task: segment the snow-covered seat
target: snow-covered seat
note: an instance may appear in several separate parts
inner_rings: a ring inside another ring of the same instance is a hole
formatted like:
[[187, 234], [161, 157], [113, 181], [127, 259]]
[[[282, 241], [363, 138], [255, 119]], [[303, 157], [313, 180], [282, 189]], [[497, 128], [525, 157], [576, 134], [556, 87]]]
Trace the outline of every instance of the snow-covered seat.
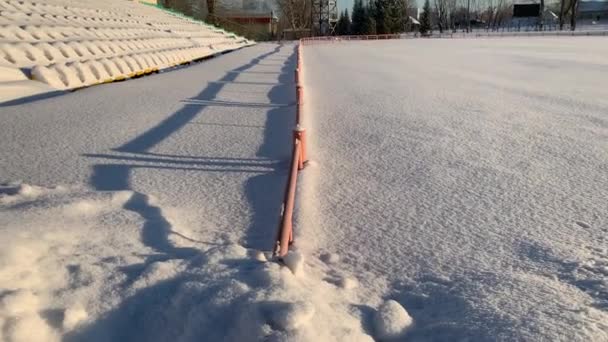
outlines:
[[[29, 73], [33, 79], [46, 83], [56, 89], [69, 89], [141, 75], [206, 57], [221, 52], [249, 44], [246, 40], [240, 39], [218, 28], [131, 1], [121, 0], [0, 0], [0, 67], [19, 71], [11, 74], [21, 77]], [[18, 69], [29, 69], [25, 74]]]

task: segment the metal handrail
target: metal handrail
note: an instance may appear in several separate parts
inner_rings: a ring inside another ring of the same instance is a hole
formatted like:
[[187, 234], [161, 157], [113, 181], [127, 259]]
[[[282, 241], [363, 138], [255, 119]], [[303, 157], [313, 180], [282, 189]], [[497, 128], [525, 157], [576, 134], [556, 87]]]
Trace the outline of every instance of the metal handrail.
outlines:
[[275, 241], [274, 254], [279, 257], [283, 257], [288, 253], [289, 247], [294, 242], [293, 227], [293, 215], [295, 206], [295, 202], [298, 173], [303, 169], [307, 160], [306, 151], [306, 140], [305, 131], [302, 126], [303, 88], [301, 84], [301, 76], [302, 66], [301, 51], [302, 44], [300, 43], [297, 48], [297, 67], [295, 71], [296, 91], [297, 106], [296, 113], [296, 127], [294, 131], [292, 156], [290, 166], [290, 171], [286, 187], [279, 229]]

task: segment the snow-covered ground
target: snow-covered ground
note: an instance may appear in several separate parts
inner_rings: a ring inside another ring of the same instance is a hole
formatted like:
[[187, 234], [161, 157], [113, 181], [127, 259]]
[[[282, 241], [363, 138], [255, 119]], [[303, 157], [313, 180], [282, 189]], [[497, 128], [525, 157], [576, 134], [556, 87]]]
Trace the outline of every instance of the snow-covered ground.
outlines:
[[[332, 329], [339, 329], [342, 337], [360, 329], [357, 319], [340, 316], [341, 291], [315, 277], [296, 277], [288, 268], [267, 261], [259, 251], [271, 251], [278, 220], [290, 153], [291, 129], [295, 123], [293, 71], [295, 67], [295, 45], [261, 44], [184, 68], [144, 78], [83, 89], [68, 94], [0, 109], [0, 291], [0, 341], [202, 341], [286, 340], [296, 337], [331, 340]], [[292, 258], [292, 269], [300, 268], [297, 258]], [[324, 297], [335, 293], [335, 301]]]
[[466, 40], [415, 40], [343, 43], [304, 47], [305, 116], [311, 160], [302, 174], [298, 198], [296, 251], [286, 258], [287, 267], [268, 259], [279, 217], [291, 149], [291, 130], [295, 122], [294, 89], [295, 45], [261, 44], [184, 68], [144, 78], [83, 89], [59, 96], [0, 107], [0, 341], [364, 341], [379, 340], [484, 341], [507, 340], [599, 341], [608, 340], [608, 228], [606, 223], [608, 190], [608, 100], [605, 96], [606, 44], [600, 38], [503, 38]]
[[330, 282], [335, 275], [359, 282], [349, 302], [361, 315], [366, 332], [378, 337], [371, 314], [382, 300], [393, 299], [405, 308], [414, 321], [404, 337], [409, 341], [608, 341], [608, 108], [607, 85], [608, 65], [608, 39], [593, 38], [512, 38], [461, 40], [410, 40], [306, 45], [304, 49], [305, 83], [305, 122], [309, 131], [312, 165], [305, 170], [300, 201], [300, 228], [296, 241], [307, 254], [336, 260], [326, 270]]
[[253, 44], [247, 40], [200, 22], [177, 16], [165, 11], [133, 1], [121, 0], [44, 0], [0, 0], [0, 102], [22, 97], [59, 90], [72, 89], [138, 76]]

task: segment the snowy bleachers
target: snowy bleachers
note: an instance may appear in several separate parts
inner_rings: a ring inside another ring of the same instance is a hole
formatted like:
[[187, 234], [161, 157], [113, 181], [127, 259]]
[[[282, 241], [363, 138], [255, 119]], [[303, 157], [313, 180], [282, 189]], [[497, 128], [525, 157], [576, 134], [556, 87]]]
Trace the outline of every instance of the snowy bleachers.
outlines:
[[44, 83], [57, 90], [71, 89], [140, 75], [252, 44], [246, 39], [205, 24], [174, 15], [153, 7], [126, 0], [0, 0], [0, 91], [4, 100], [15, 82], [25, 82], [30, 78]]

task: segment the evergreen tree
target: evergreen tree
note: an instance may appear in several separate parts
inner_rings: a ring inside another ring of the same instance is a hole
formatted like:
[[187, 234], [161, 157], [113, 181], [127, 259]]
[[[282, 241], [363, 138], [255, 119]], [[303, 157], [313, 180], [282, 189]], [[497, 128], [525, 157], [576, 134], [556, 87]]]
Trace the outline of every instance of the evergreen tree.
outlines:
[[372, 5], [370, 9], [373, 13], [372, 15], [375, 21], [376, 29], [376, 34], [384, 34], [389, 33], [388, 22], [387, 14], [388, 0], [375, 0]]
[[349, 14], [348, 9], [345, 9], [344, 13], [346, 24], [346, 34], [349, 35], [351, 34], [352, 30], [352, 25], [351, 18]]
[[420, 17], [420, 26], [419, 30], [422, 35], [426, 35], [428, 32], [432, 30], [431, 25], [431, 8], [429, 0], [425, 0], [425, 2], [423, 8], [423, 12]]
[[347, 10], [343, 11], [345, 12], [340, 13], [340, 16], [337, 25], [337, 34], [340, 35], [346, 35], [350, 34], [350, 27], [351, 23], [350, 22], [350, 18]]
[[389, 5], [387, 9], [387, 25], [389, 33], [398, 33], [403, 32], [407, 17], [406, 14], [407, 9], [403, 0], [389, 0]]
[[370, 6], [370, 14], [375, 22], [376, 34], [389, 34], [402, 32], [404, 29], [405, 23], [407, 19], [406, 12], [407, 12], [406, 5], [406, 1], [402, 0], [373, 0]]
[[374, 12], [371, 4], [367, 3], [364, 7], [364, 17], [363, 34], [372, 35], [377, 34], [376, 27], [376, 22], [374, 16]]
[[350, 33], [356, 35], [369, 35], [376, 34], [376, 21], [374, 17], [374, 3], [370, 4], [368, 3], [364, 4], [362, 0], [354, 0], [353, 10], [352, 15], [351, 28]]
[[338, 21], [336, 26], [335, 33], [337, 35], [344, 35], [344, 27], [343, 29], [344, 21], [344, 16], [343, 12], [340, 12]]
[[352, 19], [351, 30], [352, 34], [359, 35], [366, 34], [366, 10], [363, 4], [362, 0], [354, 0], [352, 15]]

